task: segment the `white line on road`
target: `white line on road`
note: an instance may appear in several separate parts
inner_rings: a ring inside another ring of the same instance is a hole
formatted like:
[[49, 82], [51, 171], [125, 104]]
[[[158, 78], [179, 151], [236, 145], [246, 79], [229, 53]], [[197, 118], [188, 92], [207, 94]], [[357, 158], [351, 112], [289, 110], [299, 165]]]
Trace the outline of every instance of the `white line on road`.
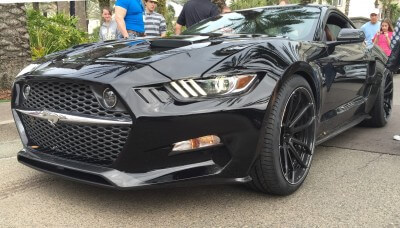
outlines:
[[14, 123], [14, 120], [8, 120], [4, 121], [0, 121], [0, 125], [12, 123]]

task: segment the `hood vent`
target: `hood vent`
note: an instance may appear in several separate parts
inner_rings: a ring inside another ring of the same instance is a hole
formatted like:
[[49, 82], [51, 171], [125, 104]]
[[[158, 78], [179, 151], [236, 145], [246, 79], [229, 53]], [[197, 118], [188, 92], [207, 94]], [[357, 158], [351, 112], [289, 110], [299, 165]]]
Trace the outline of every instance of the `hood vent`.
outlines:
[[192, 45], [193, 43], [192, 41], [175, 39], [158, 39], [160, 40], [155, 40], [151, 41], [151, 47], [154, 48], [177, 48], [185, 46]]

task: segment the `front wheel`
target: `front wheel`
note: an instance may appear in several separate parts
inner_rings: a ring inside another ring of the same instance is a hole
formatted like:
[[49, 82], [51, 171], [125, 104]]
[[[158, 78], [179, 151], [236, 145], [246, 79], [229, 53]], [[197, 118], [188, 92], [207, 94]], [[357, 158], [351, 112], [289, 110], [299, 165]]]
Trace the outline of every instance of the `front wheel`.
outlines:
[[279, 90], [278, 94], [264, 120], [262, 134], [259, 147], [259, 155], [254, 164], [251, 171], [252, 182], [250, 182], [250, 186], [255, 189], [265, 193], [279, 195], [289, 195], [298, 189], [306, 177], [309, 171], [314, 151], [315, 144], [316, 114], [316, 107], [312, 91], [306, 80], [302, 76], [295, 75], [285, 81]]

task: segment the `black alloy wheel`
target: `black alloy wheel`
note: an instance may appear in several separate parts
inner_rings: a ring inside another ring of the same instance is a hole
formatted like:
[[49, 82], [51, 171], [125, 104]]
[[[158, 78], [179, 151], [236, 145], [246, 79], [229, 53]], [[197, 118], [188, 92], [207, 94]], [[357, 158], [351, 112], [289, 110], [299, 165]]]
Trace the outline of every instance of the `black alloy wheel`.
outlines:
[[248, 184], [253, 188], [268, 194], [283, 195], [289, 195], [298, 189], [306, 178], [310, 168], [315, 145], [316, 121], [316, 106], [311, 88], [307, 82], [302, 76], [294, 75], [283, 83], [275, 99], [273, 100], [264, 120], [264, 132], [260, 135], [259, 156], [256, 160], [253, 166], [250, 175], [253, 181]]
[[281, 170], [287, 182], [291, 184], [296, 184], [303, 179], [306, 175], [310, 166], [312, 158], [315, 138], [315, 105], [312, 96], [308, 90], [302, 86], [293, 91], [286, 105], [284, 115], [281, 126], [280, 151]]
[[388, 120], [392, 111], [393, 93], [393, 80], [391, 76], [387, 76], [385, 79], [384, 89], [383, 100], [384, 117], [386, 121]]

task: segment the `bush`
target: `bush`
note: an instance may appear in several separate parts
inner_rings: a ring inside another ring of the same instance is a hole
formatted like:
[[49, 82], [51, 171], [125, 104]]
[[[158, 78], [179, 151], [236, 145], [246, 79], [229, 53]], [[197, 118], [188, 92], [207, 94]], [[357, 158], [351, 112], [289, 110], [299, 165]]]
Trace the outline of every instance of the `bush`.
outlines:
[[30, 38], [30, 43], [33, 60], [42, 57], [53, 52], [59, 51], [81, 43], [87, 43], [89, 40], [88, 34], [76, 28], [77, 21], [78, 21], [76, 17], [72, 17], [62, 14], [58, 14], [54, 16], [48, 18], [42, 15], [38, 12], [34, 10], [28, 10], [27, 14], [28, 16], [27, 24]]

